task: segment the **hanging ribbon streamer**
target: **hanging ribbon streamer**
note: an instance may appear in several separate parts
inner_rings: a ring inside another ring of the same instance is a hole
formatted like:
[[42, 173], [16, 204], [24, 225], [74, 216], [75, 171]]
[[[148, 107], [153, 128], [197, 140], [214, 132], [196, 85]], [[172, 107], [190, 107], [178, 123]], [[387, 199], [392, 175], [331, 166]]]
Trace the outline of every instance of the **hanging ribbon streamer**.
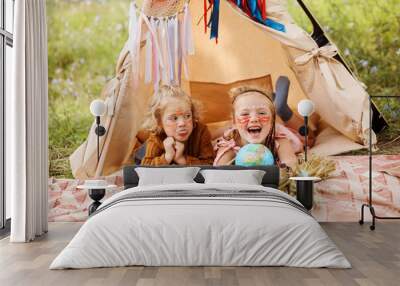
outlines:
[[185, 16], [181, 22], [180, 33], [180, 42], [181, 52], [179, 56], [181, 61], [180, 62], [183, 69], [184, 74], [186, 79], [188, 79], [188, 73], [187, 60], [186, 62], [187, 56], [187, 48], [186, 33], [186, 29]]
[[182, 24], [181, 19], [178, 19], [177, 32], [178, 45], [177, 46], [177, 55], [178, 62], [177, 69], [178, 75], [179, 85], [181, 85], [182, 73], [183, 58], [183, 54], [182, 39], [181, 41], [182, 35]]
[[210, 39], [214, 39], [215, 38], [217, 44], [218, 42], [218, 38], [219, 18], [219, 14], [220, 4], [220, 0], [210, 0], [210, 3], [212, 7], [212, 10], [209, 23], [208, 24], [211, 30], [210, 35]]
[[261, 11], [262, 19], [265, 21], [267, 17], [266, 12], [267, 11], [266, 8], [266, 0], [258, 0], [259, 2], [259, 6]]
[[189, 7], [188, 8], [188, 4], [185, 5], [184, 14], [184, 23], [185, 35], [185, 39], [187, 51], [187, 55], [194, 55], [195, 51], [194, 48], [194, 44], [192, 32], [192, 19]]
[[[266, 0], [228, 0], [233, 4], [239, 8], [252, 19], [257, 22], [276, 30], [282, 32], [286, 32], [286, 29], [284, 25], [269, 18], [267, 18], [266, 5]], [[204, 21], [207, 21], [207, 12], [210, 7], [212, 8], [210, 19], [208, 23], [205, 27], [205, 32], [207, 29], [207, 25], [211, 30], [210, 35], [210, 39], [216, 39], [217, 44], [218, 42], [219, 18], [220, 0], [208, 0], [210, 5], [207, 9], [206, 0], [204, 2]]]
[[204, 8], [203, 18], [204, 24], [204, 32], [207, 33], [207, 15], [208, 11], [207, 6], [207, 0], [204, 0], [203, 8]]
[[[161, 57], [161, 52], [160, 43], [158, 37], [157, 28], [157, 24], [158, 20], [151, 17], [148, 20], [148, 17], [144, 15], [142, 15], [143, 20], [147, 27], [151, 33], [153, 37], [153, 45], [155, 46], [158, 56]], [[160, 63], [161, 67], [165, 66], [161, 58]]]
[[262, 24], [275, 30], [282, 32], [286, 32], [286, 27], [282, 24], [267, 17], [266, 6], [266, 0], [228, 0], [239, 8], [251, 18], [257, 22]]
[[169, 43], [168, 38], [167, 23], [165, 19], [161, 19], [159, 23], [159, 31], [161, 47], [162, 57], [163, 60], [165, 65], [162, 69], [162, 81], [166, 84], [170, 84], [170, 77], [169, 72], [170, 72], [169, 68], [170, 64], [169, 59]]
[[[192, 21], [190, 12], [188, 2], [185, 3], [182, 10], [178, 11], [174, 15], [153, 17], [155, 16], [146, 15], [144, 10], [139, 10], [138, 6], [132, 1], [129, 11], [129, 31], [128, 48], [131, 57], [134, 85], [138, 86], [141, 72], [140, 69], [144, 68], [144, 83], [148, 83], [153, 82], [155, 91], [158, 89], [160, 84], [181, 84], [182, 67], [185, 77], [189, 78], [188, 60], [187, 57], [194, 54], [194, 44], [192, 32]], [[145, 57], [143, 67], [140, 67], [141, 63], [140, 58], [142, 44], [145, 40], [144, 55]]]
[[[160, 53], [159, 50], [157, 50], [156, 46], [158, 45], [154, 44], [153, 47], [153, 73], [152, 71], [153, 77], [154, 89], [155, 91], [158, 90], [159, 86], [160, 76], [159, 57]], [[156, 25], [154, 19], [151, 18], [150, 21], [150, 25], [154, 31], [156, 31]], [[156, 34], [155, 32], [153, 35], [153, 43], [157, 43], [158, 42], [158, 38]]]
[[174, 70], [176, 75], [175, 78], [175, 83], [180, 85], [180, 76], [179, 69], [180, 65], [179, 56], [179, 20], [178, 16], [176, 16], [174, 22], [174, 50], [175, 66]]
[[175, 67], [176, 63], [175, 52], [175, 30], [174, 32], [176, 19], [175, 17], [170, 20], [167, 23], [168, 52], [169, 64], [169, 73], [170, 77], [169, 78], [170, 83], [174, 83], [175, 81]]
[[182, 63], [185, 77], [187, 79], [189, 79], [189, 72], [187, 60], [188, 56], [194, 54], [194, 46], [192, 32], [192, 21], [191, 16], [188, 5], [186, 3], [184, 10], [183, 20], [182, 20], [180, 33], [181, 45], [181, 53], [180, 55], [182, 59]]

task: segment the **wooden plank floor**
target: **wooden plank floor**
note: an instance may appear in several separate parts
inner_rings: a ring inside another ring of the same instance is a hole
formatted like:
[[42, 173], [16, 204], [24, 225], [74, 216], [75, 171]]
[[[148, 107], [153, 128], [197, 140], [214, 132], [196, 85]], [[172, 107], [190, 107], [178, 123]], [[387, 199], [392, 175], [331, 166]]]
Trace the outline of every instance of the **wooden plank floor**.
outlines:
[[344, 253], [352, 264], [353, 268], [348, 270], [336, 269], [311, 269], [280, 267], [131, 267], [76, 270], [48, 270], [49, 264], [79, 229], [81, 223], [50, 223], [49, 233], [41, 238], [29, 244], [10, 244], [8, 238], [0, 241], [0, 286], [35, 285], [66, 285], [70, 286], [81, 285], [126, 285], [147, 286], [160, 285], [171, 286], [190, 285], [209, 286], [213, 285], [240, 286], [284, 285], [380, 285], [388, 286], [393, 285], [400, 285], [400, 222], [378, 222], [377, 229], [373, 232], [369, 230], [368, 225], [361, 226], [356, 223], [323, 223], [322, 225], [332, 239]]

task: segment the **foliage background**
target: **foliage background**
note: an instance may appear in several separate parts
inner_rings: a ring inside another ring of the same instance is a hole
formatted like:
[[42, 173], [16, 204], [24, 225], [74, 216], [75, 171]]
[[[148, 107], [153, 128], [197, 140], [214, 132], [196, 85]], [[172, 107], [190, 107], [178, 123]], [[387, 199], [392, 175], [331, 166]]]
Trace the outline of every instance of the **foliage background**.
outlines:
[[[89, 105], [92, 99], [99, 98], [102, 89], [108, 80], [113, 77], [117, 57], [128, 35], [128, 14], [129, 0], [47, 0], [48, 43], [49, 65], [49, 167], [50, 176], [65, 177], [72, 177], [68, 157], [86, 138], [93, 119], [89, 111]], [[372, 95], [400, 95], [400, 0], [303, 0], [307, 5], [324, 29], [329, 38], [340, 48], [341, 54], [358, 76], [368, 87], [368, 92]], [[400, 101], [383, 99], [377, 102], [380, 109], [384, 114], [387, 120], [394, 123], [392, 127], [380, 135], [384, 142], [390, 141], [399, 132]], [[312, 29], [307, 18], [295, 0], [288, 0], [289, 9], [297, 23], [311, 33]], [[400, 152], [394, 140], [394, 152]]]
[[120, 51], [128, 35], [128, 14], [129, 0], [97, 1], [77, 1], [47, 0], [49, 79], [49, 170], [50, 176], [72, 177], [69, 165], [69, 156], [86, 138], [93, 119], [89, 110], [90, 101], [99, 97], [102, 89], [108, 80], [114, 76], [114, 68]]

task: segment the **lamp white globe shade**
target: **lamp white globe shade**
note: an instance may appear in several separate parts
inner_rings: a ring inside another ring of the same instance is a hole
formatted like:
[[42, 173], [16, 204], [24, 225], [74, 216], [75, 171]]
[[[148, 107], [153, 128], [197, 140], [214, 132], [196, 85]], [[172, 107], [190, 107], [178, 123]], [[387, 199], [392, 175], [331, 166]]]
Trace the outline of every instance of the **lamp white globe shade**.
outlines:
[[106, 105], [105, 105], [104, 101], [97, 99], [95, 100], [93, 100], [90, 105], [90, 112], [91, 112], [93, 116], [101, 116], [105, 113], [106, 109]]
[[298, 111], [301, 116], [306, 117], [310, 116], [314, 111], [315, 110], [315, 106], [313, 102], [314, 101], [312, 101], [308, 99], [302, 99], [298, 104]]

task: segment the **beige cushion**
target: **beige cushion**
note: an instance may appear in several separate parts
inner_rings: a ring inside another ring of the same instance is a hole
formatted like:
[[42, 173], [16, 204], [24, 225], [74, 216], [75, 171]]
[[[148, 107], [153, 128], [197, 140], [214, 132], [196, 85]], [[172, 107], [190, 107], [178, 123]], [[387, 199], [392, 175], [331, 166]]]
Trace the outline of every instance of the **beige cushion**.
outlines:
[[266, 75], [261, 77], [238, 81], [225, 84], [201, 82], [190, 81], [190, 86], [191, 96], [201, 102], [203, 106], [202, 122], [207, 123], [225, 121], [231, 119], [231, 101], [229, 95], [229, 90], [235, 87], [248, 85], [257, 86], [272, 93], [273, 89], [272, 80], [270, 75]]

